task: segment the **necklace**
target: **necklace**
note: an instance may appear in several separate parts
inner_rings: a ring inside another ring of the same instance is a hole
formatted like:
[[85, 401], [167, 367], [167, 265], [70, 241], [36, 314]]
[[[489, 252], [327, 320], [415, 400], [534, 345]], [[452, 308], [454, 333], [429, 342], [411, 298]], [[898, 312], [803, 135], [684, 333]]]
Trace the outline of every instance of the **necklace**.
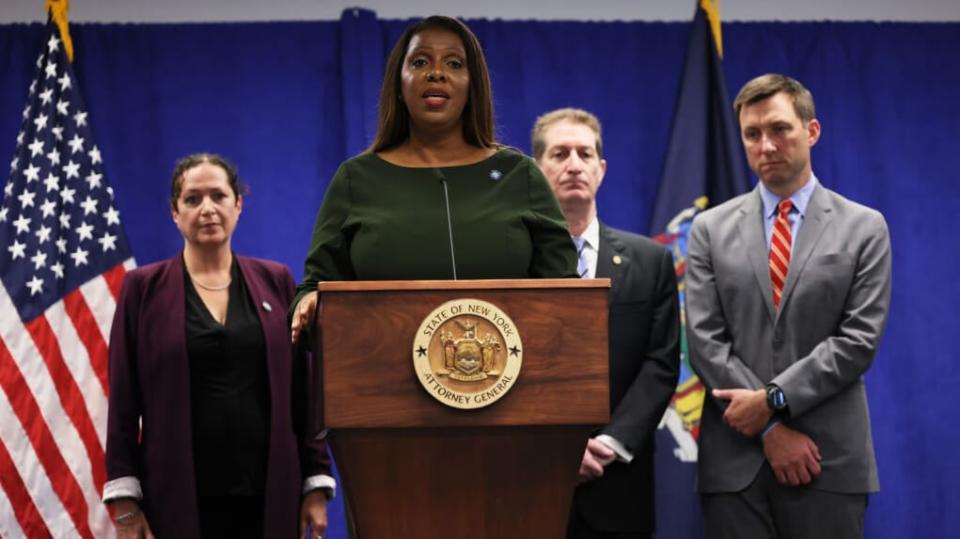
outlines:
[[191, 275], [191, 281], [195, 284], [206, 290], [211, 291], [219, 291], [226, 290], [230, 286], [232, 282], [232, 278], [227, 280], [226, 284], [215, 286], [209, 286], [204, 284]]

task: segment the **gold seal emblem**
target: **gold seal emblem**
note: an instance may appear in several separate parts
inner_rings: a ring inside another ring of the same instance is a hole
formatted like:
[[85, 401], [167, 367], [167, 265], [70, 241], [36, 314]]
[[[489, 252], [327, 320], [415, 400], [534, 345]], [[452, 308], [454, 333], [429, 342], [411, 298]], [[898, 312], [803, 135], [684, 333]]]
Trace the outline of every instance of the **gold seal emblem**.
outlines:
[[522, 345], [518, 329], [512, 320], [498, 306], [482, 300], [465, 298], [448, 301], [435, 309], [421, 322], [413, 343], [413, 360], [418, 379], [428, 393], [443, 404], [460, 409], [473, 409], [487, 406], [498, 400], [509, 391], [517, 380], [522, 362]]

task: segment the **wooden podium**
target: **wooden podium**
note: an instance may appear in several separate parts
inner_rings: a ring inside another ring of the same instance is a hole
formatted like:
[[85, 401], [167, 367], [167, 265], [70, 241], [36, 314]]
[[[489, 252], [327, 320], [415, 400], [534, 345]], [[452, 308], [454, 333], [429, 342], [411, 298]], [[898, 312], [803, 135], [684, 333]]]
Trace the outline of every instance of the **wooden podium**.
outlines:
[[[329, 282], [318, 285], [322, 300], [314, 342], [320, 350], [323, 416], [342, 481], [342, 493], [356, 539], [406, 538], [425, 539], [562, 538], [585, 443], [593, 429], [609, 419], [607, 324], [609, 279], [546, 279], [540, 280], [405, 281]], [[427, 393], [414, 368], [413, 339], [425, 318], [446, 301], [470, 298], [494, 304], [511, 318], [523, 341], [522, 367], [511, 390], [490, 406], [469, 410], [451, 408]]]

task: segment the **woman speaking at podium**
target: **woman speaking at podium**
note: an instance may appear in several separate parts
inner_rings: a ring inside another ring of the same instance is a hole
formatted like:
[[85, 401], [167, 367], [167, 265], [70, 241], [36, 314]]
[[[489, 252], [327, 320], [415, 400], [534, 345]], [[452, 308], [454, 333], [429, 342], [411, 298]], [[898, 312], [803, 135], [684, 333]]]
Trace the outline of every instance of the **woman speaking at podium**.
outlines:
[[576, 277], [577, 255], [554, 195], [536, 164], [518, 151], [496, 144], [489, 72], [477, 38], [464, 23], [450, 17], [432, 16], [407, 27], [388, 58], [380, 96], [378, 133], [369, 150], [341, 164], [330, 185], [320, 208], [305, 264], [305, 276], [291, 309], [293, 341], [311, 324], [317, 307], [318, 281], [363, 280], [533, 278]]

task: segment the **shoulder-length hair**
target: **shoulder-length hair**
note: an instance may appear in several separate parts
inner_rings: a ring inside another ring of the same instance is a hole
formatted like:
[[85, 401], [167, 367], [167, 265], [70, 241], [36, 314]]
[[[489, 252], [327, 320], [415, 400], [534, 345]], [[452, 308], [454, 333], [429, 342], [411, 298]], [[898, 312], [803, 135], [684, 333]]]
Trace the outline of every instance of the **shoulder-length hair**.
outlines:
[[408, 139], [410, 134], [410, 119], [408, 109], [402, 99], [401, 74], [406, 53], [413, 36], [426, 30], [437, 29], [451, 32], [459, 36], [464, 46], [469, 74], [469, 94], [462, 116], [462, 128], [465, 141], [469, 144], [483, 148], [496, 147], [490, 77], [484, 54], [477, 38], [465, 24], [457, 19], [443, 16], [430, 16], [408, 27], [394, 46], [387, 60], [380, 96], [377, 136], [368, 151], [377, 152], [393, 148]]

